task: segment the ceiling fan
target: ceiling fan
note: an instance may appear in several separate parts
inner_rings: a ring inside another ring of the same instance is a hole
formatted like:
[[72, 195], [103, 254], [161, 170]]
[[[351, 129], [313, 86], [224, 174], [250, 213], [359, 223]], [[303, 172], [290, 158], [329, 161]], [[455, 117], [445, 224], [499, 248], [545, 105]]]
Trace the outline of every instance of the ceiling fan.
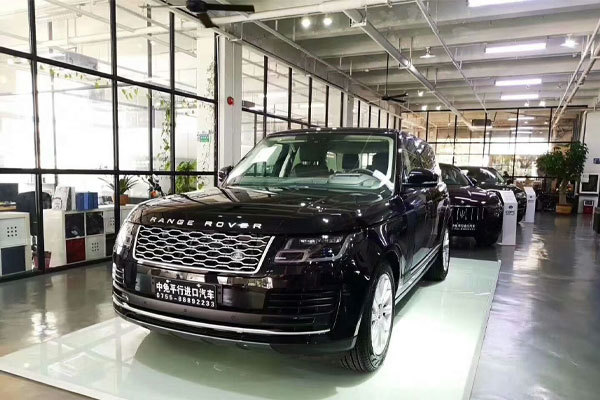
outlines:
[[203, 25], [207, 28], [217, 28], [218, 26], [213, 23], [207, 11], [209, 11], [243, 12], [252, 13], [256, 11], [255, 10], [253, 5], [238, 5], [220, 4], [208, 3], [202, 0], [186, 0], [186, 9], [195, 14]]

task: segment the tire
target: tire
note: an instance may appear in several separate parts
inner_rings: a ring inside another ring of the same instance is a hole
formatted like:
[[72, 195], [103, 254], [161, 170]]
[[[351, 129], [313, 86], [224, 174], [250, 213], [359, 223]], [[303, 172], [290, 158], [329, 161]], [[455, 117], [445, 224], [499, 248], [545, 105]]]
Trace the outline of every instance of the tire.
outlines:
[[498, 240], [500, 233], [501, 232], [496, 232], [498, 233], [491, 233], [479, 235], [478, 234], [475, 238], [476, 241], [478, 246], [491, 246], [495, 244]]
[[[388, 349], [393, 326], [395, 302], [395, 285], [392, 270], [386, 262], [378, 266], [371, 282], [361, 321], [358, 337], [354, 348], [343, 355], [340, 362], [343, 367], [354, 371], [363, 373], [372, 372], [379, 368], [385, 359]], [[381, 337], [376, 333], [381, 332]]]
[[447, 227], [445, 227], [442, 236], [442, 243], [433, 263], [430, 267], [425, 276], [426, 279], [434, 281], [443, 281], [446, 277], [448, 273], [449, 267], [450, 254], [449, 237], [449, 231]]

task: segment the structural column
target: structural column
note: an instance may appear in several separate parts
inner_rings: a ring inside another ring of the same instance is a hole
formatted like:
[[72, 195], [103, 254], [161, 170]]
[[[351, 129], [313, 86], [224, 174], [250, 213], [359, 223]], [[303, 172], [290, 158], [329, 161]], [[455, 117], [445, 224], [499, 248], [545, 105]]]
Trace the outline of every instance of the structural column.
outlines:
[[[233, 42], [222, 36], [218, 40], [219, 51], [218, 74], [219, 81], [218, 86], [218, 109], [219, 121], [218, 152], [219, 168], [235, 164], [241, 159], [241, 128], [242, 106], [242, 48], [241, 44]], [[228, 99], [233, 99], [233, 104], [229, 104]]]
[[343, 113], [343, 126], [346, 127], [353, 127], [354, 97], [353, 95], [348, 93], [348, 94], [344, 96]]

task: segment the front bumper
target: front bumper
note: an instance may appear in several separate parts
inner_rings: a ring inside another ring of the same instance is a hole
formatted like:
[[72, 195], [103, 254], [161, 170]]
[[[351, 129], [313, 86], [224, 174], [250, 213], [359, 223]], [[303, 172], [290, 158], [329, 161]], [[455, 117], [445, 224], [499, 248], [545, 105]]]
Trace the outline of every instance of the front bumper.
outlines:
[[[354, 346], [368, 285], [367, 270], [363, 270], [352, 255], [354, 248], [338, 261], [303, 265], [271, 266], [267, 257], [261, 271], [251, 275], [211, 272], [197, 273], [166, 268], [137, 261], [127, 251], [113, 256], [113, 301], [116, 312], [126, 319], [149, 329], [197, 340], [234, 343], [243, 347], [270, 347], [281, 352], [312, 354], [332, 352], [342, 352]], [[156, 277], [188, 281], [196, 281], [217, 285], [217, 309], [209, 309], [155, 299], [153, 280]]]
[[[474, 237], [494, 234], [499, 232], [502, 228], [502, 215], [501, 211], [495, 214], [493, 207], [479, 207], [471, 206], [467, 207], [457, 206], [452, 206], [450, 226], [450, 232], [452, 236]], [[458, 214], [461, 209], [468, 210], [456, 225], [454, 221], [458, 221]]]

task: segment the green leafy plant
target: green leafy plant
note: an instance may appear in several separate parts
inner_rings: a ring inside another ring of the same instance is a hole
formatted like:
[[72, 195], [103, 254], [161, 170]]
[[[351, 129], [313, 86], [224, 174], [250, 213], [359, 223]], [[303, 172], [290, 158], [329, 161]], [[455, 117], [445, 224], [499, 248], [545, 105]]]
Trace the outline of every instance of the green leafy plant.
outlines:
[[[203, 185], [199, 180], [197, 176], [192, 176], [189, 175], [185, 176], [177, 176], [175, 184], [176, 188], [176, 193], [184, 193], [193, 191], [201, 189]], [[178, 172], [186, 172], [188, 173], [197, 170], [197, 161], [183, 161], [178, 164], [177, 169]]]
[[573, 142], [565, 152], [558, 150], [553, 152], [549, 152], [538, 157], [536, 161], [539, 170], [548, 176], [556, 178], [559, 189], [559, 205], [570, 205], [567, 201], [567, 188], [570, 181], [578, 181], [584, 169], [584, 165], [588, 154], [588, 149], [586, 144], [578, 142]]
[[[125, 177], [119, 179], [119, 195], [123, 195], [132, 188], [138, 183], [138, 179], [136, 177], [132, 176], [123, 176]], [[108, 180], [101, 178], [101, 180], [105, 182], [110, 189], [114, 192], [115, 186], [114, 188], [114, 183]]]

